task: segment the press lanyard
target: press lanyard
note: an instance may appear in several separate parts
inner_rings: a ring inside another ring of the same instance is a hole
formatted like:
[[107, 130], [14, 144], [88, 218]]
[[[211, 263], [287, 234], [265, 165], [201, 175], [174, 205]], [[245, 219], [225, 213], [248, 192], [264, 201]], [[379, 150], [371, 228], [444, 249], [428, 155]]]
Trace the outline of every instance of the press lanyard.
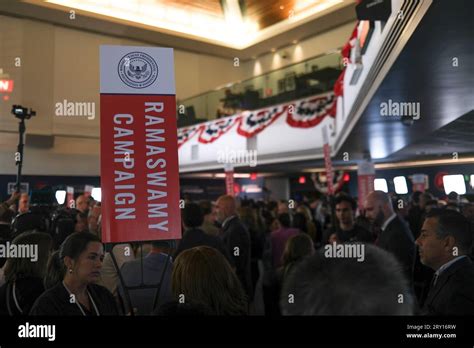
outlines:
[[[88, 296], [94, 308], [97, 315], [98, 316], [100, 316], [100, 314], [92, 297], [87, 289], [86, 289]], [[84, 316], [86, 316], [86, 314], [83, 309], [81, 305], [75, 299], [75, 303], [79, 308], [83, 315]], [[63, 280], [63, 285], [70, 295], [73, 295], [71, 291], [69, 290]]]

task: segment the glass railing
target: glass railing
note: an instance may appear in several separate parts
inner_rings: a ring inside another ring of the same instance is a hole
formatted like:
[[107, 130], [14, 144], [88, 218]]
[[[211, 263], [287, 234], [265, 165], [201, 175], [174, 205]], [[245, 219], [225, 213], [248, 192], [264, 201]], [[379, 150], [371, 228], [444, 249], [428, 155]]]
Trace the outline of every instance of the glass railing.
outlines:
[[[210, 120], [235, 114], [244, 110], [253, 110], [277, 104], [312, 95], [323, 93], [332, 90], [334, 84], [343, 68], [339, 51], [322, 55], [297, 63], [242, 81], [228, 85], [220, 89], [207, 92], [193, 97], [178, 101], [178, 128]], [[179, 105], [184, 113], [180, 111]]]

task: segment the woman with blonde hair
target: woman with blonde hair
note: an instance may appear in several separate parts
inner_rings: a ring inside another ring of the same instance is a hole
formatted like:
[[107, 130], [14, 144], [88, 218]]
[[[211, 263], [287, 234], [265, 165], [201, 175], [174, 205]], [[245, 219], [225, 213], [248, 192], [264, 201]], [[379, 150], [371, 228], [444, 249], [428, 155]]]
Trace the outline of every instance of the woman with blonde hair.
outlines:
[[307, 256], [314, 254], [314, 247], [313, 242], [309, 236], [304, 233], [300, 233], [300, 234], [290, 237], [286, 243], [284, 252], [282, 258], [282, 263], [283, 265], [280, 270], [282, 279], [283, 281], [286, 276], [291, 270], [294, 266]]
[[177, 257], [173, 265], [172, 280], [172, 291], [179, 303], [189, 303], [197, 305], [204, 305], [209, 309], [209, 313], [213, 315], [247, 315], [247, 299], [242, 286], [238, 278], [228, 262], [220, 252], [213, 248], [205, 246], [199, 246], [184, 251]]
[[304, 214], [304, 215], [306, 219], [306, 231], [313, 241], [316, 241], [318, 236], [319, 230], [318, 232], [316, 226], [313, 221], [310, 209], [305, 205], [301, 205], [297, 207], [296, 212]]

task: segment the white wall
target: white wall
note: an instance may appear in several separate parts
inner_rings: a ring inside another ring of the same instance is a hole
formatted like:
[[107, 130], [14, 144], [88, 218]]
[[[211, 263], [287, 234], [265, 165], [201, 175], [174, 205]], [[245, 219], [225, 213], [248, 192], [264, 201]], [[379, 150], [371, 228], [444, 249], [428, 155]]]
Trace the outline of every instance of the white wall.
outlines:
[[[325, 32], [321, 34], [302, 41], [296, 44], [278, 50], [274, 53], [270, 52], [251, 61], [246, 62], [242, 65], [244, 78], [246, 79], [256, 75], [263, 74], [270, 71], [289, 65], [303, 61], [309, 58], [317, 56], [326, 53], [343, 46], [349, 38], [355, 26], [356, 22], [352, 22]], [[284, 59], [280, 57], [282, 52], [288, 52], [288, 58]]]

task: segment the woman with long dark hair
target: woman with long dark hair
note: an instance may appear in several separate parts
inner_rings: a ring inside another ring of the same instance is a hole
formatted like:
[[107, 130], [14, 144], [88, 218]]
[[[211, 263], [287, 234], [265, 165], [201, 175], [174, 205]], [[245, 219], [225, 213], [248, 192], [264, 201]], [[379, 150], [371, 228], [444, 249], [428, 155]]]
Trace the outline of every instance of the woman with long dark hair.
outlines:
[[97, 236], [87, 232], [76, 232], [67, 237], [61, 246], [59, 256], [66, 269], [62, 281], [51, 288], [38, 298], [31, 311], [31, 315], [58, 315], [85, 316], [118, 315], [116, 303], [111, 293], [105, 288], [94, 283], [99, 279], [104, 254], [102, 244]]

